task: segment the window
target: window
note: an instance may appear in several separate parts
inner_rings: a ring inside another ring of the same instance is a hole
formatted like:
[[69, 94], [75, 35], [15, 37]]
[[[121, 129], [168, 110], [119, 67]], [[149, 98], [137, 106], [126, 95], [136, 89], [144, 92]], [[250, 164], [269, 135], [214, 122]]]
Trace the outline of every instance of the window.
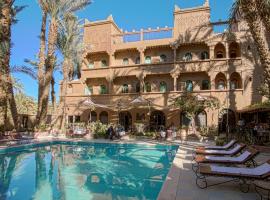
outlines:
[[80, 123], [80, 116], [75, 116], [75, 123]]
[[234, 79], [232, 81], [231, 79], [230, 85], [230, 89], [234, 90], [238, 88], [237, 84], [238, 86], [237, 81], [238, 80]]
[[96, 122], [97, 120], [97, 113], [95, 111], [91, 111], [89, 114], [89, 120], [87, 121], [92, 122]]
[[101, 63], [102, 68], [103, 67], [107, 67], [108, 65], [107, 66], [107, 61], [106, 60], [102, 60]]
[[185, 54], [183, 60], [186, 61], [191, 61], [192, 59], [192, 54], [189, 52]]
[[187, 80], [189, 81], [186, 81], [186, 89], [188, 92], [192, 92], [193, 90], [193, 84], [191, 80]]
[[128, 93], [129, 91], [128, 85], [126, 84], [125, 83], [122, 87], [122, 93]]
[[205, 51], [201, 53], [201, 60], [204, 60], [209, 59], [209, 53], [206, 51]]
[[167, 56], [163, 54], [161, 55], [160, 56], [160, 62], [167, 62]]
[[73, 123], [73, 116], [68, 116], [68, 123], [71, 124]]
[[230, 58], [236, 58], [237, 56], [236, 50], [231, 50], [230, 54]]
[[128, 58], [124, 58], [123, 61], [123, 65], [129, 65], [129, 61]]
[[167, 90], [167, 84], [163, 81], [161, 82], [160, 83], [160, 92], [166, 92]]
[[224, 90], [225, 88], [225, 81], [223, 79], [219, 79], [221, 80], [218, 80], [217, 89], [220, 90]]
[[139, 93], [140, 91], [140, 83], [139, 81], [136, 85], [136, 92]]
[[150, 56], [146, 56], [145, 59], [145, 64], [151, 64], [151, 57]]
[[88, 66], [89, 70], [90, 69], [94, 68], [94, 62], [93, 61], [89, 61]]
[[148, 81], [146, 84], [145, 82], [145, 91], [147, 92], [151, 92], [151, 85]]
[[210, 88], [210, 84], [209, 80], [203, 80], [202, 83], [202, 90], [209, 90]]
[[89, 95], [93, 94], [93, 90], [92, 86], [86, 86], [85, 89], [85, 95]]
[[140, 64], [140, 57], [137, 57], [135, 61], [135, 64]]
[[100, 94], [106, 94], [107, 93], [107, 89], [105, 85], [101, 85], [100, 88]]
[[218, 51], [217, 54], [217, 58], [224, 58], [223, 52], [222, 51]]

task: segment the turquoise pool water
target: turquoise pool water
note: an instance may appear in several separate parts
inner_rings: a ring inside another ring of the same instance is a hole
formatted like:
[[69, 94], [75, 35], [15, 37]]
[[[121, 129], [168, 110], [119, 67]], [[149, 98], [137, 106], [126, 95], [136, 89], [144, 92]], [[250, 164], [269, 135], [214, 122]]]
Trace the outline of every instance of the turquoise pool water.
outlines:
[[0, 150], [0, 200], [85, 200], [96, 199], [100, 200], [113, 199], [156, 199], [168, 172], [177, 150], [179, 146], [165, 146], [161, 145], [151, 146], [127, 144], [114, 144], [60, 142], [51, 142], [35, 145], [27, 145], [22, 148], [13, 148], [5, 150]]

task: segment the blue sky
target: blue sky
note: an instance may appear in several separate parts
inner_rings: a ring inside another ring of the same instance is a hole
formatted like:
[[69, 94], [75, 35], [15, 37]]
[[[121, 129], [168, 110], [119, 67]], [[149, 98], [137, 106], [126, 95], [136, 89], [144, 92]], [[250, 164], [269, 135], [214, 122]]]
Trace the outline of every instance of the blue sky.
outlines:
[[[119, 27], [129, 31], [133, 29], [149, 28], [164, 27], [166, 26], [173, 27], [173, 15], [174, 5], [177, 5], [181, 8], [187, 8], [202, 5], [205, 0], [94, 0], [92, 4], [82, 11], [77, 13], [80, 18], [86, 18], [91, 21], [93, 21], [107, 18], [111, 13], [113, 16], [115, 21]], [[13, 26], [12, 33], [12, 38], [13, 46], [11, 58], [11, 65], [25, 65], [24, 59], [35, 59], [39, 48], [39, 38], [41, 22], [41, 12], [36, 0], [22, 0], [24, 1], [17, 0], [17, 5], [28, 5], [18, 16], [19, 22]], [[216, 21], [220, 19], [224, 20], [228, 18], [230, 8], [234, 0], [210, 0], [211, 14], [211, 21]], [[15, 77], [21, 80], [24, 86], [26, 94], [37, 98], [37, 81], [25, 75], [20, 74], [16, 74]], [[61, 74], [57, 72], [56, 77], [57, 84], [61, 79]], [[60, 85], [56, 84], [56, 92], [58, 93]]]

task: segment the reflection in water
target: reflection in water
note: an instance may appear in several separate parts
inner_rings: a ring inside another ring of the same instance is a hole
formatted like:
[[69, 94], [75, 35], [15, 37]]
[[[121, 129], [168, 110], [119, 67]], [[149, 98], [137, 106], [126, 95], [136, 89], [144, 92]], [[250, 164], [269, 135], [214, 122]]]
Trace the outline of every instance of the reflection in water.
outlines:
[[154, 147], [148, 148], [136, 146], [123, 146], [99, 144], [93, 144], [89, 145], [55, 145], [30, 149], [23, 151], [0, 155], [0, 200], [57, 200], [55, 199], [64, 200], [104, 199], [125, 199], [129, 198], [138, 199], [156, 199], [165, 178], [169, 170], [171, 163], [176, 153], [177, 147], [168, 147], [156, 148]]

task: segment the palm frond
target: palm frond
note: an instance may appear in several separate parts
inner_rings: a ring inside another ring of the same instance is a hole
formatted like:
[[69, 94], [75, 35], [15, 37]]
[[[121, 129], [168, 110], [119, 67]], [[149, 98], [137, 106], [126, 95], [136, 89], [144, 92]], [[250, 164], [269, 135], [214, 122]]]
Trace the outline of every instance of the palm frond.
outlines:
[[10, 70], [12, 74], [13, 73], [22, 73], [27, 75], [34, 79], [37, 79], [36, 72], [33, 68], [26, 66], [12, 66]]

